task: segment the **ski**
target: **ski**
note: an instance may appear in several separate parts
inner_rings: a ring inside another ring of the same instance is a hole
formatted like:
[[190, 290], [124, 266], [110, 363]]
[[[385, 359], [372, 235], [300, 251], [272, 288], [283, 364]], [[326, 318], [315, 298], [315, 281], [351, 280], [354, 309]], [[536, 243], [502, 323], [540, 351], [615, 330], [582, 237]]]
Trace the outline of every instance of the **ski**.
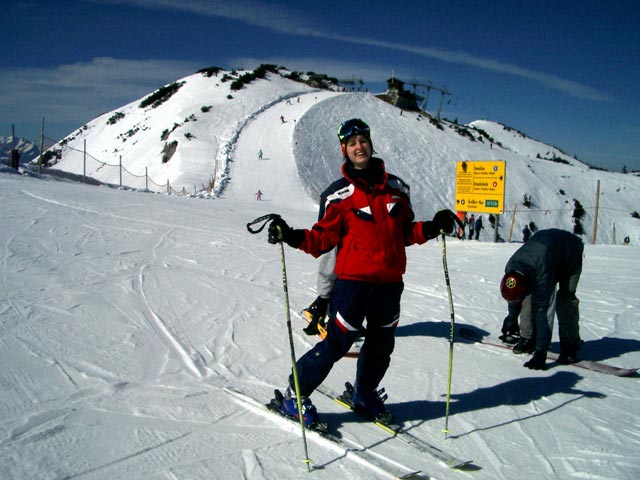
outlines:
[[390, 436], [396, 438], [419, 451], [419, 452], [428, 454], [451, 468], [457, 469], [469, 466], [472, 462], [469, 460], [461, 460], [447, 453], [436, 446], [418, 437], [407, 431], [400, 425], [393, 423], [385, 423], [372, 419], [353, 408], [348, 391], [353, 388], [348, 382], [346, 385], [347, 391], [342, 395], [337, 395], [321, 385], [315, 391], [333, 400], [340, 405], [356, 413], [367, 420], [373, 425], [381, 429]]
[[[372, 451], [344, 435], [333, 434], [326, 423], [320, 422], [319, 424], [306, 429], [307, 438], [311, 439], [322, 446], [329, 446], [341, 455], [351, 458], [385, 476], [397, 479], [415, 479], [422, 478], [420, 470], [414, 470], [379, 454]], [[238, 404], [251, 411], [274, 420], [282, 420], [291, 431], [299, 431], [300, 424], [298, 419], [284, 415], [280, 410], [275, 408], [273, 403], [264, 404], [252, 397], [235, 388], [224, 386], [223, 390], [232, 397]]]
[[[580, 368], [596, 372], [623, 377], [633, 375], [637, 370], [637, 368], [624, 368], [613, 366], [599, 362], [586, 360], [582, 360], [575, 363], [566, 365]], [[467, 340], [485, 345], [511, 350], [513, 349], [513, 345], [509, 345], [503, 342], [499, 339], [487, 336], [483, 336], [477, 332], [471, 329], [462, 327], [458, 331], [458, 335], [462, 338]], [[558, 354], [548, 351], [547, 358], [553, 361], [557, 361]]]

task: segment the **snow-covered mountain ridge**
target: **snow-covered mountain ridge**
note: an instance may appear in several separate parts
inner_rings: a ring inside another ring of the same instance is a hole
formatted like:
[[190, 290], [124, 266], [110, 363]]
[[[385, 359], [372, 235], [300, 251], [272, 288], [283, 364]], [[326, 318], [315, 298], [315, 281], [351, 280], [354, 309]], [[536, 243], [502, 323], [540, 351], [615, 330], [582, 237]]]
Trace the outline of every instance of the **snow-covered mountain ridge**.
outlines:
[[[15, 149], [20, 152], [20, 156], [19, 161], [21, 165], [29, 162], [35, 159], [39, 154], [39, 148], [33, 143], [23, 138], [16, 137], [15, 142]], [[8, 163], [10, 151], [14, 148], [14, 140], [12, 136], [5, 137], [0, 137], [0, 163]]]
[[[194, 74], [162, 88], [170, 92], [157, 106], [141, 106], [152, 94], [94, 119], [53, 148], [61, 149], [62, 160], [54, 167], [82, 175], [85, 141], [87, 154], [86, 174], [107, 183], [124, 185], [155, 190], [193, 193], [211, 189], [213, 196], [223, 194], [228, 182], [236, 144], [245, 127], [267, 109], [277, 109], [280, 114], [270, 127], [275, 133], [286, 122], [295, 122], [294, 137], [291, 142], [301, 184], [312, 200], [317, 201], [320, 193], [338, 174], [340, 155], [335, 132], [340, 122], [349, 117], [361, 117], [371, 125], [374, 146], [389, 168], [411, 185], [416, 212], [427, 216], [443, 206], [454, 209], [455, 161], [504, 159], [507, 163], [505, 213], [500, 220], [500, 239], [518, 238], [523, 224], [533, 222], [539, 229], [554, 226], [579, 232], [591, 241], [597, 220], [596, 243], [621, 243], [627, 236], [632, 244], [640, 244], [640, 222], [634, 215], [640, 208], [640, 177], [596, 170], [556, 148], [532, 139], [518, 131], [495, 122], [480, 120], [467, 125], [459, 125], [410, 112], [403, 112], [367, 93], [350, 93], [314, 89], [303, 83], [285, 78], [285, 69], [280, 74], [268, 73], [264, 79], [256, 79], [238, 90], [231, 90], [232, 81], [247, 73], [218, 71], [215, 75]], [[596, 203], [596, 190], [600, 181], [600, 197]], [[492, 238], [493, 232], [486, 229], [486, 239]], [[121, 161], [124, 173], [117, 167]], [[583, 218], [576, 217], [582, 209]]]

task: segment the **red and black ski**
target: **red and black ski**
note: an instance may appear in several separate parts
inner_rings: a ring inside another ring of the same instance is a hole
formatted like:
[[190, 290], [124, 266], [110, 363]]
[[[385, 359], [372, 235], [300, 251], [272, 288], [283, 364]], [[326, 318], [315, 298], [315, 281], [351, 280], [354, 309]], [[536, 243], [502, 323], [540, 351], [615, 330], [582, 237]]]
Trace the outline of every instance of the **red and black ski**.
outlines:
[[[580, 360], [582, 361], [566, 365], [601, 373], [623, 377], [633, 375], [637, 370], [637, 368], [624, 368], [613, 366], [599, 362], [587, 360]], [[461, 338], [486, 345], [512, 350], [514, 345], [509, 345], [496, 338], [488, 336], [483, 336], [477, 332], [471, 329], [462, 327], [457, 332]], [[559, 355], [553, 352], [548, 352], [547, 357], [549, 360], [556, 361]]]

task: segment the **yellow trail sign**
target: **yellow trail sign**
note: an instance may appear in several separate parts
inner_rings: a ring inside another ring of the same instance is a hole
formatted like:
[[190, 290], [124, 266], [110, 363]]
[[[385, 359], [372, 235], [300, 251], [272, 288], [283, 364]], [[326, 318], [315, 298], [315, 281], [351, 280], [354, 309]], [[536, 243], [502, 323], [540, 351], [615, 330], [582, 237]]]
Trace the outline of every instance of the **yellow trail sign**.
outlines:
[[456, 191], [455, 202], [457, 211], [492, 213], [502, 214], [504, 210], [504, 194], [506, 166], [506, 162], [502, 160], [485, 160], [483, 161], [457, 161], [456, 166]]

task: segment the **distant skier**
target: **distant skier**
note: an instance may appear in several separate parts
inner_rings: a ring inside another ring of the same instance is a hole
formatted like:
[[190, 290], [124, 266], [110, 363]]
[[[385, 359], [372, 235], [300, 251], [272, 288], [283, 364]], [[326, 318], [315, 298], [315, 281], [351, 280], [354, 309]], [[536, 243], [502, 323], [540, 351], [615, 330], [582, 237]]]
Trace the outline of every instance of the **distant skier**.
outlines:
[[256, 200], [260, 201], [262, 198], [263, 194], [260, 189], [259, 191], [258, 189], [258, 192], [256, 192]]
[[468, 223], [468, 233], [469, 231], [468, 238], [470, 240], [472, 240], [474, 235], [475, 219], [475, 217], [473, 213], [469, 218]]
[[523, 243], [526, 243], [529, 239], [531, 235], [531, 231], [528, 226], [526, 223], [522, 230], [523, 238]]
[[258, 159], [260, 159], [260, 161], [263, 157], [263, 152], [261, 148], [258, 153]]
[[463, 226], [464, 227], [459, 227], [458, 232], [458, 237], [463, 239], [464, 241], [465, 237], [464, 226], [466, 226], [468, 222], [468, 220], [466, 212], [458, 211], [457, 214], [458, 217]]
[[480, 214], [477, 219], [476, 218], [474, 226], [475, 236], [475, 240], [479, 240], [480, 231], [484, 228], [483, 225], [482, 217]]

